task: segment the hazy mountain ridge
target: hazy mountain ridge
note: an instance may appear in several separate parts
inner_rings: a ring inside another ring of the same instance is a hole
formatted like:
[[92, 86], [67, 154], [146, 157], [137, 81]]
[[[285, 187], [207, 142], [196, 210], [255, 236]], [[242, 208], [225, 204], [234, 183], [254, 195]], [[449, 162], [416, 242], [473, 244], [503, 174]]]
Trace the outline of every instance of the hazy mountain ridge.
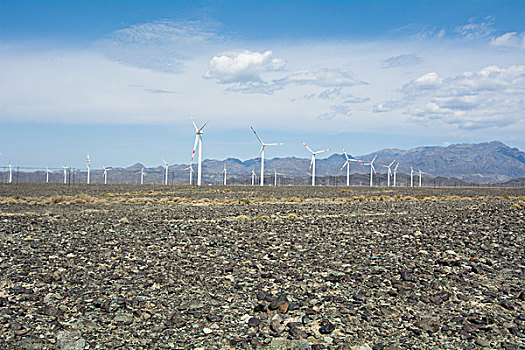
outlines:
[[[390, 164], [394, 159], [399, 162], [398, 173], [399, 178], [404, 174], [410, 174], [411, 165], [416, 173], [420, 170], [426, 173], [424, 178], [445, 178], [486, 183], [503, 183], [516, 179], [525, 178], [525, 153], [516, 148], [512, 148], [498, 141], [474, 144], [456, 144], [445, 147], [441, 146], [426, 146], [409, 149], [384, 149], [369, 154], [353, 156], [366, 162], [371, 160], [377, 154], [375, 165], [378, 182], [383, 177], [385, 182], [387, 169], [382, 166]], [[244, 178], [243, 183], [248, 182], [253, 169], [260, 176], [260, 159], [251, 159], [243, 161], [235, 158], [228, 158], [224, 160], [207, 159], [203, 161], [203, 182], [208, 183], [221, 183], [225, 165], [230, 180]], [[267, 184], [275, 169], [282, 177], [295, 178], [307, 178], [309, 174], [310, 158], [285, 157], [265, 160], [265, 174]], [[316, 172], [319, 177], [344, 177], [347, 171], [340, 168], [345, 162], [344, 154], [333, 154], [328, 157], [316, 160]], [[108, 174], [108, 183], [138, 183], [143, 164], [137, 163], [125, 168], [113, 167]], [[169, 164], [169, 183], [180, 183], [188, 181], [189, 175], [188, 164]], [[164, 182], [165, 168], [161, 165], [146, 169], [145, 183], [160, 183]], [[25, 172], [17, 173], [17, 182], [41, 182], [44, 177], [43, 171], [29, 173]], [[362, 174], [358, 183], [366, 183], [366, 176], [370, 171], [370, 167], [351, 161], [351, 174]], [[103, 175], [101, 169], [92, 169], [91, 176], [93, 183], [103, 183]], [[50, 182], [63, 182], [62, 171], [50, 173]], [[72, 182], [82, 181], [85, 177], [85, 169], [78, 170], [73, 176]], [[197, 163], [192, 167], [197, 172]]]

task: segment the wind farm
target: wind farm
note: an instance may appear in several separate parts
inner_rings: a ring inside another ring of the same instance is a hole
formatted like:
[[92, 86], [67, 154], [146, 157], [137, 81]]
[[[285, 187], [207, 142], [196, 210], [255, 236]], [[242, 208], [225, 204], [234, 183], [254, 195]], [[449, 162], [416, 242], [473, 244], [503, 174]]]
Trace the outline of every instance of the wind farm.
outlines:
[[115, 1], [1, 0], [0, 15], [0, 349], [47, 350], [136, 349], [385, 350], [486, 349], [525, 350], [525, 1], [382, 1], [292, 1]]

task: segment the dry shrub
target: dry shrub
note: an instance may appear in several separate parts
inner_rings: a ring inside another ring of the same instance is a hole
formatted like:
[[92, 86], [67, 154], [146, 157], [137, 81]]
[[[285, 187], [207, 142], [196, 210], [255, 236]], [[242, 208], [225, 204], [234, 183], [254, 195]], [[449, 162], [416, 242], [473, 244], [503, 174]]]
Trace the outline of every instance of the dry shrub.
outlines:
[[298, 220], [300, 219], [296, 214], [292, 213], [288, 215], [288, 218], [294, 220]]
[[235, 219], [240, 221], [243, 220], [250, 220], [250, 218], [248, 216], [244, 215], [240, 215], [235, 218]]
[[380, 201], [393, 201], [394, 199], [392, 197], [385, 195], [381, 195], [379, 198]]

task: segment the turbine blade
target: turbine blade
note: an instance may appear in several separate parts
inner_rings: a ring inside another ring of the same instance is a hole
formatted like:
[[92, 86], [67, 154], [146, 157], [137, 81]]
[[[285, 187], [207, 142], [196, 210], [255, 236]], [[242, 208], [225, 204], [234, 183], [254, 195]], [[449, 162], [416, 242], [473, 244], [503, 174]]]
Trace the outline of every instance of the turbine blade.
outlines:
[[343, 151], [344, 154], [348, 162], [349, 158], [348, 155], [344, 147], [342, 147]]
[[312, 156], [309, 168], [309, 170], [311, 170], [314, 160], [314, 156]]
[[347, 160], [340, 169], [341, 172], [343, 170], [345, 166], [347, 166], [348, 163], [349, 165], [349, 160]]
[[372, 160], [371, 162], [372, 164], [375, 160], [377, 156], [377, 153]]
[[199, 130], [198, 128], [198, 132], [201, 132], [204, 128], [209, 122], [210, 121], [206, 121], [206, 123], [204, 123], [204, 124]]
[[397, 160], [393, 160], [388, 167], [392, 166], [395, 162]]
[[193, 149], [192, 154], [191, 161], [193, 162], [196, 150], [196, 149], [198, 142], [198, 135], [196, 135]]
[[314, 152], [316, 154], [323, 153], [331, 150], [329, 149], [323, 149], [325, 150], [321, 150]]
[[192, 117], [191, 121], [192, 120], [193, 125], [195, 129], [196, 134], [197, 133], [199, 129], [198, 128], [196, 124], [193, 119]]
[[256, 158], [256, 160], [258, 160], [260, 155], [261, 155], [262, 152], [264, 148], [264, 143], [261, 147], [259, 152]]
[[267, 146], [273, 146], [284, 145], [284, 143], [267, 143], [263, 145]]
[[302, 142], [305, 147], [307, 148], [310, 153], [314, 154], [314, 152], [304, 143], [306, 142]]
[[263, 145], [263, 141], [262, 140], [258, 135], [254, 129], [253, 127], [250, 127], [261, 144]]

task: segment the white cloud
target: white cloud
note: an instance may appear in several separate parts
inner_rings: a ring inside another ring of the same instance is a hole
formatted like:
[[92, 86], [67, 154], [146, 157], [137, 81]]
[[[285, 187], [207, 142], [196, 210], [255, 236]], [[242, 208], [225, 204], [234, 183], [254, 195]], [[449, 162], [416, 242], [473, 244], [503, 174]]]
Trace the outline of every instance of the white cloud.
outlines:
[[228, 83], [234, 83], [257, 82], [261, 81], [261, 73], [265, 72], [278, 70], [285, 66], [285, 60], [273, 57], [272, 51], [269, 50], [261, 53], [257, 52], [245, 51], [238, 53], [228, 55], [216, 56], [211, 59], [209, 63], [209, 68], [205, 75], [206, 78], [213, 79], [217, 79], [219, 83], [227, 84]]
[[[438, 120], [447, 124], [454, 124], [461, 128], [474, 129], [511, 125], [518, 122], [520, 118], [519, 111], [525, 109], [525, 65], [513, 65], [505, 68], [492, 65], [483, 68], [476, 72], [466, 72], [440, 80], [435, 73], [429, 73], [405, 85], [402, 90], [406, 95], [406, 99], [412, 101], [412, 106], [405, 113], [410, 115], [412, 121], [427, 121]], [[417, 85], [418, 81], [423, 84]]]
[[394, 68], [399, 67], [412, 66], [420, 64], [422, 61], [421, 57], [418, 56], [414, 54], [401, 54], [403, 55], [393, 56], [391, 57], [382, 61], [384, 69], [385, 68]]
[[413, 94], [423, 93], [431, 90], [435, 90], [439, 88], [443, 82], [443, 79], [439, 77], [436, 72], [430, 72], [419, 77], [404, 85], [401, 90], [406, 93]]
[[376, 113], [380, 113], [387, 112], [391, 111], [391, 109], [387, 107], [383, 104], [378, 104], [373, 107], [373, 112]]
[[495, 46], [507, 47], [518, 48], [525, 48], [525, 32], [520, 33], [514, 32], [508, 32], [491, 40], [491, 44]]
[[290, 74], [280, 79], [275, 80], [274, 83], [281, 86], [292, 85], [310, 85], [324, 87], [346, 87], [365, 84], [367, 83], [357, 78], [354, 73], [349, 70], [343, 69], [334, 69], [324, 68], [317, 71], [303, 70]]
[[154, 42], [165, 44], [171, 42], [178, 43], [183, 42], [187, 44], [192, 43], [205, 42], [219, 39], [218, 35], [211, 30], [209, 24], [205, 25], [199, 21], [184, 21], [180, 22], [164, 21], [157, 21], [131, 26], [114, 32], [110, 35], [110, 39], [122, 43], [137, 43], [148, 44]]
[[162, 72], [179, 73], [184, 69], [184, 63], [210, 46], [215, 45], [223, 39], [213, 31], [213, 27], [198, 21], [184, 21], [180, 22], [164, 21], [156, 21], [132, 26], [115, 31], [105, 38], [98, 41], [94, 44], [95, 48], [111, 60], [128, 65]]
[[330, 121], [337, 117], [347, 117], [351, 116], [351, 110], [348, 106], [340, 105], [332, 105], [334, 106], [330, 106], [330, 112], [325, 113], [319, 116], [318, 117], [319, 120]]
[[469, 21], [470, 23], [456, 27], [454, 31], [458, 34], [465, 39], [470, 40], [478, 39], [488, 37], [493, 33], [493, 21], [492, 17], [488, 16], [482, 22], [475, 22], [474, 18]]

